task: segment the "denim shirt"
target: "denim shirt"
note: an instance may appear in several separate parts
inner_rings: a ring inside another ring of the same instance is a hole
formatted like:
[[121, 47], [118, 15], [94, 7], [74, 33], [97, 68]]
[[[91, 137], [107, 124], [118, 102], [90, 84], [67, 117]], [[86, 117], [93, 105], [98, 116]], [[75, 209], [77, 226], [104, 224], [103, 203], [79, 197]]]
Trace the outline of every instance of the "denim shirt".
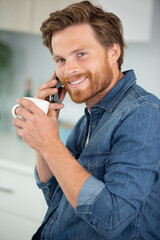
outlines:
[[[83, 185], [79, 194], [76, 208], [74, 209], [67, 200], [53, 175], [46, 184], [42, 183], [39, 179], [36, 170], [35, 173], [38, 187], [43, 191], [48, 206], [48, 210], [43, 222], [43, 229], [40, 238], [33, 238], [44, 240], [99, 240], [107, 239], [122, 240], [149, 240], [160, 239], [160, 101], [153, 95], [147, 92], [136, 84], [136, 78], [132, 69], [123, 73], [123, 77], [99, 103], [91, 107], [90, 114], [85, 109], [85, 114], [77, 123], [73, 129], [67, 141], [66, 145], [70, 152], [85, 169], [92, 174]], [[87, 134], [87, 124], [89, 118], [90, 126], [88, 145], [84, 146]]]

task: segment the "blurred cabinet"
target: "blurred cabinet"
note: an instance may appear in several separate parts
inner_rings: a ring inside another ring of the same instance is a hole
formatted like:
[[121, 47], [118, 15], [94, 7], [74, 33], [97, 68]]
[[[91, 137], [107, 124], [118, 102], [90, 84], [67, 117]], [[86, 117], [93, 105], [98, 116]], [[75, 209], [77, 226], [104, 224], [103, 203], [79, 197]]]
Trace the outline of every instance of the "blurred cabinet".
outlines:
[[0, 29], [5, 30], [18, 31], [23, 32], [27, 32], [30, 30], [31, 12], [31, 0], [0, 0]]
[[[43, 21], [48, 18], [50, 13], [60, 9], [62, 9], [66, 7], [71, 4], [78, 2], [80, 2], [80, 0], [65, 0], [67, 1], [61, 0], [45, 0], [47, 1], [41, 0], [34, 0], [34, 8], [33, 19], [32, 32], [38, 34], [40, 33], [40, 28]], [[93, 5], [94, 3], [97, 4], [97, 0], [92, 0]]]
[[[27, 33], [40, 34], [40, 28], [43, 21], [48, 18], [50, 13], [56, 10], [61, 9], [72, 3], [79, 2], [79, 0], [44, 0], [0, 0], [0, 29], [25, 32]], [[132, 1], [124, 0], [91, 0], [95, 4], [100, 4], [106, 11], [110, 11], [114, 13], [119, 16], [122, 21], [124, 29], [124, 34], [127, 41], [141, 41], [139, 42], [149, 41], [151, 37], [152, 20], [153, 10], [153, 0], [136, 0]]]
[[17, 166], [13, 163], [8, 166], [2, 161], [0, 161], [0, 226], [0, 239], [5, 240], [14, 239], [19, 240], [23, 240], [30, 239], [40, 225], [44, 217], [46, 210], [46, 204], [41, 191], [37, 188], [33, 174], [33, 170], [26, 168], [23, 169], [17, 165]]
[[43, 21], [48, 18], [50, 13], [56, 10], [60, 7], [58, 2], [61, 2], [61, 0], [60, 1], [50, 0], [45, 0], [47, 1], [41, 0], [34, 0], [34, 4], [33, 17], [33, 23], [31, 31], [36, 34], [40, 34], [40, 28], [42, 24]]
[[48, 18], [50, 13], [59, 9], [61, 9], [72, 3], [79, 2], [79, 0], [66, 0], [68, 1], [61, 0], [57, 1], [57, 0], [7, 0], [0, 0], [0, 28], [1, 30], [5, 30], [30, 33], [39, 34], [40, 34], [40, 28], [43, 21], [47, 18]]

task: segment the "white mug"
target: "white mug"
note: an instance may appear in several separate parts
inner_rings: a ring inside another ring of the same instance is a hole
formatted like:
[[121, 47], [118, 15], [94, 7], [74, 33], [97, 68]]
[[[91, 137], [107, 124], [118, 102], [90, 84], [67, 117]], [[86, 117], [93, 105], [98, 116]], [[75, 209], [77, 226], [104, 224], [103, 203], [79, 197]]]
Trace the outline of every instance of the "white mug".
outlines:
[[[46, 114], [48, 114], [49, 104], [49, 102], [48, 101], [36, 98], [27, 97], [23, 97], [33, 102]], [[12, 114], [15, 119], [17, 117], [22, 118], [15, 113], [16, 108], [20, 107], [24, 107], [26, 109], [24, 106], [17, 104], [13, 106], [12, 109]]]

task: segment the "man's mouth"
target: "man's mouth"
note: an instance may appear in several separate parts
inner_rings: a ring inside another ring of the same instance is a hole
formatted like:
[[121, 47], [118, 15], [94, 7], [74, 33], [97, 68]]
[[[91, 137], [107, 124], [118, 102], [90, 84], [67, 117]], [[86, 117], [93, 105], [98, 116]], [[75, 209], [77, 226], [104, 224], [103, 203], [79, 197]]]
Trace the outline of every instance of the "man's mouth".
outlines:
[[88, 77], [88, 76], [84, 77], [79, 78], [81, 79], [75, 80], [68, 82], [69, 85], [74, 86], [78, 85], [85, 81]]

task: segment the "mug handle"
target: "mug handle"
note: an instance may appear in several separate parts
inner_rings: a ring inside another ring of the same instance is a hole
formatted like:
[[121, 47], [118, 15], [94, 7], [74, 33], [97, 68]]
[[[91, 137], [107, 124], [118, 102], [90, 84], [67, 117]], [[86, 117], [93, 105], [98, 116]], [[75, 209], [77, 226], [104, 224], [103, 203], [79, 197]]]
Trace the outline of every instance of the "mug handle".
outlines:
[[21, 107], [19, 106], [21, 105], [17, 104], [13, 106], [12, 109], [12, 114], [14, 118], [18, 117], [17, 113], [16, 115], [15, 112], [16, 108]]

